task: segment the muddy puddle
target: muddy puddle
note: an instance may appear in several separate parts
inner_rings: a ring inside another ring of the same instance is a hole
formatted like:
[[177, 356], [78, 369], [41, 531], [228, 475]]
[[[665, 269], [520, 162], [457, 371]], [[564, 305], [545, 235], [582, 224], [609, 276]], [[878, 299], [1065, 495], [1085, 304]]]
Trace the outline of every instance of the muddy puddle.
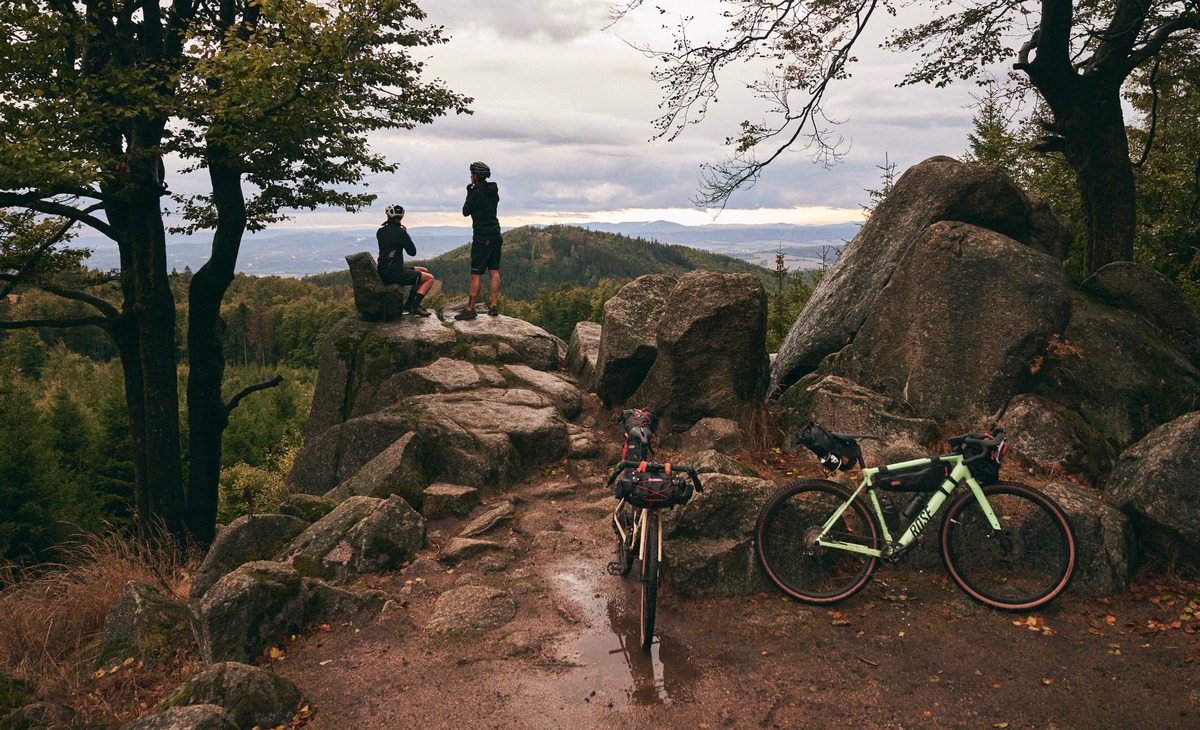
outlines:
[[619, 710], [632, 706], [663, 705], [692, 700], [700, 675], [690, 660], [687, 646], [672, 635], [669, 611], [660, 605], [654, 643], [650, 652], [643, 652], [639, 645], [639, 619], [640, 585], [636, 579], [609, 575], [602, 566], [563, 566], [551, 574], [554, 591], [581, 608], [586, 627], [578, 637], [563, 643], [557, 650], [558, 658], [569, 668], [552, 680], [553, 692], [563, 697], [584, 697], [589, 702]]

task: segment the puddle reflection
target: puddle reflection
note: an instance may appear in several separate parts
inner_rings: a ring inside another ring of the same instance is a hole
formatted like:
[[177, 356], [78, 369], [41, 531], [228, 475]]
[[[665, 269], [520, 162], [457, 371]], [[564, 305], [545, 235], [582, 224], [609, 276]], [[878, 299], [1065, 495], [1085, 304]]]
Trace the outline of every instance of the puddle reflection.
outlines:
[[692, 699], [699, 674], [690, 661], [687, 647], [671, 635], [668, 615], [660, 604], [655, 640], [650, 653], [642, 652], [639, 645], [640, 587], [636, 581], [600, 573], [596, 574], [576, 569], [557, 574], [555, 584], [562, 594], [581, 605], [587, 613], [588, 627], [578, 639], [563, 647], [563, 658], [579, 666], [555, 683], [558, 689], [567, 693], [581, 692], [586, 696], [596, 692], [593, 700], [618, 708], [629, 705], [665, 705]]

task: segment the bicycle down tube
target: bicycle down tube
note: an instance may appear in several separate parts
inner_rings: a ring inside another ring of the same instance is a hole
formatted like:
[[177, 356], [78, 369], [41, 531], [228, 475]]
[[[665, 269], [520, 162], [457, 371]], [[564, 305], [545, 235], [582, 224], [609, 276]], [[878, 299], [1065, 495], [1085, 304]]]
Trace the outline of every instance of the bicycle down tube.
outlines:
[[[851, 498], [836, 509], [823, 525], [816, 539], [816, 544], [825, 547], [860, 553], [872, 557], [889, 557], [909, 547], [926, 528], [959, 484], [965, 484], [970, 489], [993, 530], [1000, 531], [1003, 527], [991, 507], [982, 490], [959, 455], [949, 455], [941, 459], [955, 464], [949, 475], [932, 494], [904, 532], [894, 541], [878, 498], [873, 480], [881, 468], [875, 467], [862, 469], [863, 479], [853, 493]], [[883, 549], [878, 549], [855, 543], [825, 538], [831, 529], [838, 524], [843, 514], [865, 489], [869, 490], [870, 504], [875, 513], [885, 539]], [[896, 470], [927, 463], [927, 458], [889, 465]]]

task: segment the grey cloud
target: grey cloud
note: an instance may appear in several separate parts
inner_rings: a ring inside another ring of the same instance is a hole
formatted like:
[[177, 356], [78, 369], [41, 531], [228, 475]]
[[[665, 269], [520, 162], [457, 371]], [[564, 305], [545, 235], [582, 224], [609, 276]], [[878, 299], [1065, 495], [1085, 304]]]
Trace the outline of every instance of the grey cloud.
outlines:
[[427, 7], [431, 21], [444, 25], [451, 35], [493, 35], [510, 41], [525, 41], [532, 40], [566, 42], [592, 34], [605, 25], [608, 15], [608, 0], [540, 0], [536, 2], [513, 0], [438, 0]]

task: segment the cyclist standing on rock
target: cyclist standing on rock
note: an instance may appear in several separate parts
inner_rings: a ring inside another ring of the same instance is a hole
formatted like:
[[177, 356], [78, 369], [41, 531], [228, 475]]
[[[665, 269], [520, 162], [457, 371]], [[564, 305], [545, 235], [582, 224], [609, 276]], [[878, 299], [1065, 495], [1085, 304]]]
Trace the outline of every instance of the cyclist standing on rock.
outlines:
[[490, 307], [487, 313], [491, 316], [498, 316], [498, 297], [500, 285], [499, 268], [502, 242], [501, 229], [497, 216], [497, 209], [499, 198], [497, 184], [488, 180], [492, 171], [484, 162], [472, 162], [469, 168], [471, 181], [467, 188], [467, 197], [463, 207], [463, 215], [472, 217], [473, 236], [470, 258], [470, 271], [471, 275], [468, 304], [464, 310], [455, 316], [456, 321], [476, 319], [475, 306], [481, 286], [481, 277], [485, 270], [490, 274]]
[[383, 283], [412, 287], [404, 309], [412, 315], [426, 317], [432, 313], [420, 306], [422, 300], [432, 287], [435, 278], [423, 267], [404, 267], [404, 252], [411, 256], [416, 256], [416, 247], [402, 223], [404, 208], [399, 205], [391, 205], [386, 208], [387, 221], [377, 230], [377, 241], [379, 248], [378, 272]]

